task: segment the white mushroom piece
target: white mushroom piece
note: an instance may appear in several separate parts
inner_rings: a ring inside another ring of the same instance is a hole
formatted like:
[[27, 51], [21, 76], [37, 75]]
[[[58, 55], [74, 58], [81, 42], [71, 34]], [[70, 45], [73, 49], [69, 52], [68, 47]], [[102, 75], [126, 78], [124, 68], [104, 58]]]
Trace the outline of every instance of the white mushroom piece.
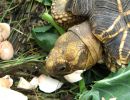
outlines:
[[27, 96], [26, 96], [19, 92], [12, 90], [8, 88], [2, 87], [0, 87], [0, 99], [5, 100], [28, 100]]
[[21, 89], [31, 90], [37, 88], [38, 84], [38, 79], [39, 78], [35, 77], [29, 82], [25, 79], [22, 77], [20, 77], [20, 80], [17, 86], [17, 88], [23, 88]]
[[60, 87], [64, 84], [63, 83], [57, 80], [43, 74], [38, 77], [35, 77], [29, 82], [25, 79], [22, 77], [21, 77], [17, 87], [19, 88], [31, 90], [32, 89], [38, 88], [36, 87], [38, 86], [40, 90], [46, 93], [51, 93], [57, 90], [57, 89], [62, 88]]
[[[39, 87], [39, 89], [44, 92], [47, 93], [51, 93], [59, 89], [60, 89], [63, 84], [63, 83], [58, 80], [52, 78], [52, 77], [44, 75], [45, 74], [40, 75], [39, 77], [35, 77], [29, 82], [22, 77], [21, 77], [17, 87], [19, 88], [26, 89], [30, 89], [28, 90], [37, 88], [38, 85]], [[82, 79], [81, 74], [86, 70], [78, 70], [70, 74], [64, 76], [64, 77], [68, 82], [73, 83], [81, 80]]]
[[76, 71], [75, 71], [72, 73], [64, 76], [64, 77], [68, 82], [72, 83], [77, 82], [81, 80], [82, 80], [81, 74], [86, 70], [78, 70]]
[[6, 23], [0, 23], [0, 42], [5, 40], [9, 37], [10, 33], [10, 25]]
[[0, 79], [0, 87], [10, 88], [13, 84], [13, 79], [9, 76], [11, 75], [7, 75], [1, 78]]
[[5, 75], [7, 76], [0, 78], [0, 100], [28, 100], [27, 96], [26, 96], [21, 93], [10, 89], [10, 88], [13, 84], [13, 80], [9, 75]]
[[12, 44], [8, 41], [4, 41], [0, 43], [0, 58], [3, 60], [8, 60], [12, 58], [14, 53], [14, 50]]
[[51, 93], [55, 91], [60, 88], [62, 88], [60, 87], [64, 84], [63, 83], [57, 80], [43, 74], [39, 76], [41, 77], [38, 78], [39, 82], [39, 89], [44, 92], [49, 93]]
[[7, 40], [8, 36], [9, 38], [10, 32], [10, 25], [6, 23], [0, 23], [0, 58], [3, 60], [8, 60], [12, 58], [14, 53], [13, 47], [11, 43], [8, 41]]

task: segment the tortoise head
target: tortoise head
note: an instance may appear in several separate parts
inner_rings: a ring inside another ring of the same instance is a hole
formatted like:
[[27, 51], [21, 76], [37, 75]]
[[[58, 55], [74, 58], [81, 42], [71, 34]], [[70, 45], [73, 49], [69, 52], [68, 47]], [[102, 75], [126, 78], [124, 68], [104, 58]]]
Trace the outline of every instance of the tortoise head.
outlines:
[[46, 69], [48, 73], [52, 76], [56, 77], [57, 78], [63, 78], [64, 75], [71, 73], [76, 70], [80, 69], [84, 69], [84, 65], [85, 66], [88, 54], [87, 53], [87, 48], [85, 48], [85, 44], [81, 41], [79, 37], [78, 37], [74, 34], [72, 32], [68, 32], [64, 34], [57, 40], [57, 41], [54, 47], [51, 51], [47, 59], [46, 60]]
[[[90, 68], [101, 58], [101, 53], [102, 49], [100, 44], [94, 37], [89, 28], [90, 28], [86, 22], [83, 23], [79, 25], [75, 26], [68, 30], [68, 32], [59, 37], [59, 38], [56, 43], [54, 47], [51, 51], [47, 59], [46, 60], [46, 70], [50, 75], [60, 79], [62, 79], [64, 75], [71, 73], [77, 70], [89, 69]], [[76, 30], [78, 31], [73, 31]], [[88, 41], [83, 41], [86, 40]], [[89, 46], [91, 45], [92, 47]]]

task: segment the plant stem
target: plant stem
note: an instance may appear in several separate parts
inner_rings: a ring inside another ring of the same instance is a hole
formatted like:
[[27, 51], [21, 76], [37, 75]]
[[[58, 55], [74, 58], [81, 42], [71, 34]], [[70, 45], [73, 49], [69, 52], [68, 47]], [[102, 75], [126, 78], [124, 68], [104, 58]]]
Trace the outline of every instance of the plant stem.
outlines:
[[50, 24], [51, 22], [51, 25], [55, 27], [60, 34], [61, 35], [65, 32], [63, 28], [59, 26], [58, 25], [54, 20], [51, 15], [46, 12], [42, 14], [41, 17], [42, 19], [49, 22]]

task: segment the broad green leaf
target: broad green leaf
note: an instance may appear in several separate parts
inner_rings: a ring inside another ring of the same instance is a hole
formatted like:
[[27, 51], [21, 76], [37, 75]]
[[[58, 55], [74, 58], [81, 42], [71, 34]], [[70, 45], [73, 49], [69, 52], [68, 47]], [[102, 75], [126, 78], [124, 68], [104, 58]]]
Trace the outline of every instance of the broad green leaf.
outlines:
[[116, 100], [130, 100], [130, 64], [128, 67], [119, 69], [116, 73], [112, 73], [106, 78], [102, 80], [95, 82], [95, 83], [90, 91], [87, 91], [82, 94], [81, 95], [79, 99], [80, 100], [101, 100], [102, 97], [106, 99], [104, 100], [109, 100], [111, 98], [116, 98]]
[[45, 51], [49, 52], [53, 47], [55, 42], [59, 36], [57, 36], [59, 35], [54, 32], [56, 30], [52, 30], [54, 29], [48, 26], [44, 26], [44, 27], [35, 28], [32, 30], [32, 34], [38, 45]]
[[35, 29], [34, 27], [33, 32], [37, 33], [50, 31], [49, 30], [53, 27], [51, 25], [45, 25], [47, 26], [37, 27]]
[[[102, 100], [100, 98], [99, 91], [94, 90], [94, 92], [92, 89], [91, 91], [87, 91], [81, 95], [82, 96], [78, 99], [81, 100]], [[108, 100], [108, 99], [107, 98], [107, 100]]]

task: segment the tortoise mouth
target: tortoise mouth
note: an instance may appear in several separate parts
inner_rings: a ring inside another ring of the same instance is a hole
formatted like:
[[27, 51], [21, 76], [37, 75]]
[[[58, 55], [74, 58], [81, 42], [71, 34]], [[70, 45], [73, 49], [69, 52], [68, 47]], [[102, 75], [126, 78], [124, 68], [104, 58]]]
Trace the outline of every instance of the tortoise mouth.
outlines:
[[54, 65], [51, 69], [50, 67], [50, 69], [46, 68], [46, 71], [48, 74], [49, 75], [56, 78], [61, 78], [59, 77], [63, 78], [65, 74], [66, 75], [71, 73], [76, 70], [72, 70], [72, 66], [71, 66], [67, 64], [59, 64], [59, 65], [55, 67]]
[[62, 68], [59, 70], [58, 70], [54, 68], [53, 73], [50, 75], [53, 75], [55, 77], [63, 77], [63, 76], [71, 73], [72, 71], [71, 72], [70, 68]]

